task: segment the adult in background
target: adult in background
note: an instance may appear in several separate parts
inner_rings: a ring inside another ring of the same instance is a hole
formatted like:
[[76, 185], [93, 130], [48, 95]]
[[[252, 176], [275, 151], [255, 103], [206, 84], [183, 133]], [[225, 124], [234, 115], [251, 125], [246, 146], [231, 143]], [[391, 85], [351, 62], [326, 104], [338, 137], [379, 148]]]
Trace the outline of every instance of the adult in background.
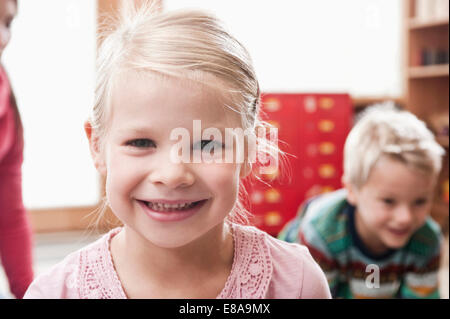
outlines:
[[[22, 298], [33, 278], [32, 263], [32, 239], [31, 230], [22, 199], [22, 181], [21, 168], [23, 160], [23, 131], [19, 114], [9, 80], [1, 62], [0, 65], [0, 252], [1, 262], [8, 280], [11, 292], [17, 298]], [[17, 0], [0, 0], [0, 58], [11, 37], [11, 23], [17, 12]]]

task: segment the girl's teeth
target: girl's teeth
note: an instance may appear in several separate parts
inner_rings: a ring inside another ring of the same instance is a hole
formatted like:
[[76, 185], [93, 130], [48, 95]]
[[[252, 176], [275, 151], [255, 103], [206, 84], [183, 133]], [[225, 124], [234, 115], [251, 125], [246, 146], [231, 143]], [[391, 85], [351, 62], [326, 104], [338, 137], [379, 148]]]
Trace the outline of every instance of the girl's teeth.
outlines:
[[190, 207], [194, 206], [194, 202], [181, 204], [175, 204], [173, 205], [160, 203], [156, 203], [148, 202], [148, 207], [154, 210], [161, 211], [165, 211], [182, 210], [192, 208]]

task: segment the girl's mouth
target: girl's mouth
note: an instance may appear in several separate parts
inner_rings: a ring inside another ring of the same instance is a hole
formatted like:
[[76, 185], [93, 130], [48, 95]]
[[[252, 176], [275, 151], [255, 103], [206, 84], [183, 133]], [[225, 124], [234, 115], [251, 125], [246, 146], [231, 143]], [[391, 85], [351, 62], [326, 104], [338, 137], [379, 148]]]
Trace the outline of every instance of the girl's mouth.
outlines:
[[140, 205], [148, 216], [158, 221], [179, 221], [188, 218], [197, 213], [200, 209], [208, 200], [206, 198], [205, 200], [193, 201], [178, 201], [174, 202], [160, 201], [149, 201], [137, 200]]
[[155, 211], [160, 212], [172, 212], [183, 211], [188, 210], [198, 205], [205, 200], [200, 200], [202, 201], [187, 202], [176, 204], [170, 204], [158, 202], [144, 202], [149, 208]]

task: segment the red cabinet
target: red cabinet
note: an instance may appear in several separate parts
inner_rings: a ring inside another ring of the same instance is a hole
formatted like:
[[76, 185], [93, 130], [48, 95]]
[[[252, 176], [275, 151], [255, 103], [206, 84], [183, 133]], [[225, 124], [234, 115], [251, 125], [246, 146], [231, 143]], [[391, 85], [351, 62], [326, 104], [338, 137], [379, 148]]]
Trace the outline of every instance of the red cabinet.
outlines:
[[279, 148], [288, 153], [287, 160], [288, 165], [279, 167], [280, 171], [276, 177], [272, 176], [260, 175], [261, 179], [268, 181], [272, 179], [269, 186], [259, 181], [245, 182], [249, 197], [250, 206], [248, 208], [254, 217], [252, 221], [255, 226], [275, 236], [289, 220], [295, 216], [300, 205], [307, 198], [325, 192], [341, 188], [341, 178], [343, 171], [343, 146], [352, 124], [352, 106], [350, 97], [346, 94], [263, 94], [262, 101], [263, 119], [278, 128]]

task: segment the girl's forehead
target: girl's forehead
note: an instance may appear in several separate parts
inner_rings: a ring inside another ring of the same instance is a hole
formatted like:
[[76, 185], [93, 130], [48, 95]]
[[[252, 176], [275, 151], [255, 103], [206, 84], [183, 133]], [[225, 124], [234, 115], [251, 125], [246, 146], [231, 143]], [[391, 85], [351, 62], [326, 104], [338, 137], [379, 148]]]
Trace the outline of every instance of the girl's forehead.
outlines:
[[196, 78], [175, 77], [153, 73], [124, 72], [117, 77], [114, 84], [111, 103], [112, 113], [124, 117], [136, 115], [142, 117], [151, 116], [162, 117], [166, 119], [171, 119], [175, 122], [182, 120], [201, 120], [209, 122], [214, 122], [236, 126], [236, 121], [240, 122], [241, 117], [237, 106], [233, 104], [230, 92], [230, 88], [213, 76], [205, 74], [195, 74]]
[[200, 71], [194, 71], [176, 72], [172, 75], [151, 71], [144, 71], [124, 70], [119, 72], [113, 77], [113, 81], [115, 89], [131, 84], [128, 86], [135, 86], [136, 82], [144, 85], [142, 86], [173, 87], [182, 88], [191, 90], [194, 92], [199, 92], [204, 94], [217, 95], [217, 98], [225, 98], [228, 92], [233, 91], [229, 85], [217, 77], [209, 73]]

